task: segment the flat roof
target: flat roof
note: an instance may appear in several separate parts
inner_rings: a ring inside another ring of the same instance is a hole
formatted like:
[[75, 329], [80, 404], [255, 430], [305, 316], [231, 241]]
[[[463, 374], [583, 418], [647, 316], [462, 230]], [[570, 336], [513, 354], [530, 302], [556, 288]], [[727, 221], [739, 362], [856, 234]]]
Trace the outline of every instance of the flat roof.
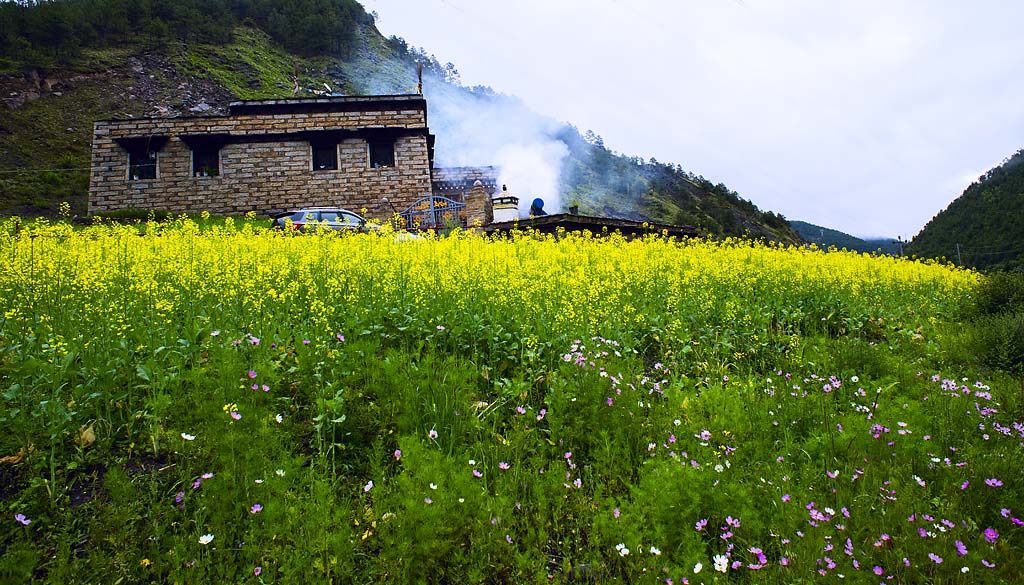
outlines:
[[400, 95], [336, 96], [267, 99], [234, 101], [229, 104], [231, 114], [289, 113], [308, 112], [357, 111], [388, 109], [405, 109], [426, 110], [426, 100], [422, 94], [406, 94]]
[[662, 234], [666, 232], [668, 236], [683, 237], [694, 237], [698, 235], [698, 230], [692, 226], [680, 226], [615, 218], [587, 216], [565, 213], [560, 213], [551, 215], [535, 216], [509, 221], [492, 223], [482, 227], [486, 233], [505, 232], [517, 229], [535, 229], [544, 233], [555, 233], [559, 228], [569, 231], [579, 231], [588, 230], [598, 235], [606, 229], [610, 232], [617, 231], [628, 237], [641, 236], [647, 234]]

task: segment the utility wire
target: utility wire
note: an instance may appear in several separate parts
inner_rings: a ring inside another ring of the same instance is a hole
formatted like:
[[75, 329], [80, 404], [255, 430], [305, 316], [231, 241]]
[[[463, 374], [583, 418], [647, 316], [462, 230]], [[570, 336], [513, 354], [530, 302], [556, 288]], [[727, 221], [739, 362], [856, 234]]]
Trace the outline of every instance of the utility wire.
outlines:
[[67, 172], [90, 171], [94, 170], [94, 167], [72, 167], [70, 168], [54, 168], [46, 169], [30, 168], [14, 170], [0, 170], [0, 174], [36, 173], [49, 172]]

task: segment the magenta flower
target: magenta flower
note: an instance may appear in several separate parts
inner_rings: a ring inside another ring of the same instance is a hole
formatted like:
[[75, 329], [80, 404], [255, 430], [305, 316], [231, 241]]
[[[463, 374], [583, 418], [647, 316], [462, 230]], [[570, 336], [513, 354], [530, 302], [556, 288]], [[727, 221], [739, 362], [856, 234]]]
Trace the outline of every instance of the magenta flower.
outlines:
[[506, 462], [503, 461], [498, 464], [499, 469], [504, 470], [508, 470], [511, 466]]
[[241, 419], [242, 415], [236, 411], [232, 411], [228, 414], [236, 421]]
[[1003, 483], [1002, 481], [996, 478], [985, 479], [986, 486], [987, 485], [991, 487], [1000, 487], [1004, 484]]
[[472, 473], [474, 476], [474, 477], [478, 478], [482, 477], [483, 473], [476, 469], [473, 469]]
[[564, 458], [567, 459], [571, 459], [572, 455], [572, 453], [571, 452], [567, 452], [564, 454]]
[[249, 509], [250, 514], [256, 514], [260, 512], [263, 508], [261, 504], [258, 503], [251, 506], [250, 511]]
[[428, 433], [428, 438], [433, 441], [436, 441], [438, 434], [436, 430], [435, 429], [431, 429]]
[[251, 379], [255, 379], [257, 376], [257, 372], [253, 370], [249, 370], [247, 376]]
[[542, 408], [536, 418], [539, 421], [543, 420], [547, 412], [546, 408]]
[[964, 556], [969, 553], [967, 549], [962, 541], [958, 540], [955, 543], [958, 557], [959, 556]]
[[934, 553], [930, 553], [929, 552], [928, 557], [937, 564], [941, 564], [944, 560], [939, 556]]
[[393, 454], [393, 455], [396, 460], [400, 460], [401, 458], [402, 453], [401, 450], [397, 449], [396, 449]]
[[340, 333], [336, 335], [336, 338], [341, 342], [345, 342], [345, 337], [341, 334]]
[[212, 472], [207, 472], [201, 475], [202, 480], [203, 479], [210, 479], [214, 477], [214, 473]]
[[260, 566], [256, 566], [253, 571], [254, 576], [258, 576], [260, 575], [262, 571], [262, 567]]
[[15, 520], [25, 526], [28, 526], [31, 522], [31, 520], [27, 518], [24, 514], [18, 513], [14, 515]]
[[613, 509], [613, 516], [616, 520], [617, 519], [620, 517], [620, 511], [617, 507]]
[[984, 533], [985, 540], [989, 543], [995, 543], [999, 536], [998, 532], [992, 528], [987, 528]]

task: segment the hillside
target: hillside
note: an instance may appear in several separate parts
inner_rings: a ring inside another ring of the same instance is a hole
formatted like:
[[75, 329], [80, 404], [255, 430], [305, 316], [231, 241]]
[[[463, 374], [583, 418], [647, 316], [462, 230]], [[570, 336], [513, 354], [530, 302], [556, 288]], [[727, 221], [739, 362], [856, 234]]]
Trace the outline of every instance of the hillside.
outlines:
[[840, 231], [800, 221], [790, 220], [789, 224], [805, 242], [814, 243], [819, 247], [825, 249], [832, 247], [865, 253], [873, 253], [877, 252], [883, 254], [896, 255], [900, 254], [900, 244], [893, 239], [862, 239]]
[[697, 226], [706, 235], [746, 235], [790, 242], [800, 240], [782, 216], [762, 211], [727, 187], [677, 166], [608, 151], [599, 135], [533, 113], [514, 97], [495, 93], [487, 87], [463, 87], [454, 64], [441, 64], [434, 56], [395, 37], [383, 38], [362, 6], [351, 0], [297, 0], [283, 4], [258, 0], [189, 0], [136, 3], [120, 0], [64, 0], [35, 5], [0, 3], [0, 97], [5, 111], [0, 126], [0, 215], [54, 215], [61, 201], [69, 201], [76, 215], [86, 214], [91, 125], [97, 118], [221, 114], [231, 100], [339, 93], [350, 95], [410, 93], [416, 91], [416, 67], [422, 63], [432, 131], [437, 135], [437, 166], [494, 165], [504, 168], [503, 178], [520, 197], [544, 196], [551, 210], [577, 203], [582, 213]]
[[1024, 149], [1020, 149], [998, 166], [990, 170], [967, 188], [962, 195], [929, 221], [907, 248], [907, 252], [923, 257], [944, 257], [959, 264], [985, 270], [1024, 270], [1024, 165]]

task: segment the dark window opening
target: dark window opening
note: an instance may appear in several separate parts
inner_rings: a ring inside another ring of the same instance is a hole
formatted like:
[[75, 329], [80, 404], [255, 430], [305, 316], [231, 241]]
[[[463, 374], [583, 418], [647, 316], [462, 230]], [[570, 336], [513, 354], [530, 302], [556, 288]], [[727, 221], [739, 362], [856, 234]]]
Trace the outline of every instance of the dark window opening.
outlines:
[[327, 170], [338, 170], [337, 144], [312, 144], [312, 171]]
[[145, 180], [156, 179], [157, 157], [157, 152], [153, 150], [144, 149], [129, 151], [129, 180]]
[[218, 176], [220, 171], [219, 166], [219, 148], [210, 146], [198, 146], [193, 149], [193, 175], [197, 177], [204, 176]]
[[372, 168], [389, 167], [395, 167], [394, 141], [375, 141], [369, 143], [369, 165]]

